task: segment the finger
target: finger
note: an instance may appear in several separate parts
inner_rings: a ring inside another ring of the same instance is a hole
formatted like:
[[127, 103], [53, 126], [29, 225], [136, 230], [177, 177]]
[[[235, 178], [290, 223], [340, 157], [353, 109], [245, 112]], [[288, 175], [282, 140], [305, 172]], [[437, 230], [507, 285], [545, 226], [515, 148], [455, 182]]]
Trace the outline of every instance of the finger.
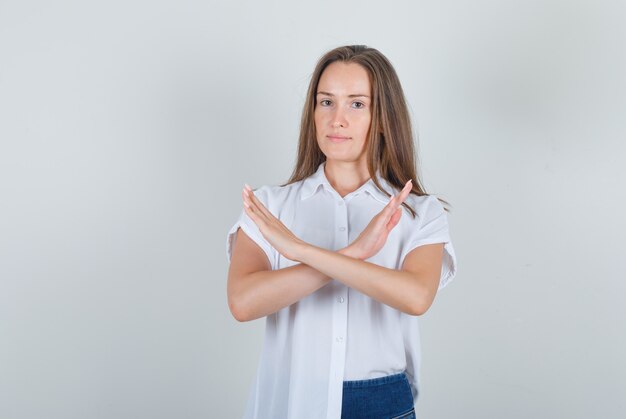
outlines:
[[259, 198], [255, 195], [253, 189], [246, 183], [244, 190], [246, 193], [246, 195], [258, 211], [264, 216], [269, 219], [275, 218], [274, 216], [263, 204]]
[[247, 201], [248, 206], [247, 211], [253, 209], [253, 213], [256, 218], [255, 221], [261, 230], [261, 223], [266, 228], [277, 228], [293, 237], [297, 238], [282, 222], [273, 215], [253, 193], [247, 184], [242, 192], [245, 202]]
[[413, 181], [409, 180], [398, 194], [394, 195], [390, 201], [385, 209], [386, 215], [387, 217], [391, 217], [396, 209], [400, 207], [400, 206], [404, 201], [410, 192], [412, 187], [412, 182]]
[[395, 210], [396, 206], [397, 208], [398, 194], [394, 194], [390, 199], [390, 200], [385, 208], [387, 211], [391, 209]]
[[262, 203], [256, 196], [249, 186], [246, 184], [243, 192], [244, 196], [248, 203], [253, 209], [260, 217], [264, 217], [266, 220], [271, 218], [272, 216]]
[[398, 206], [402, 204], [411, 192], [412, 190], [412, 180], [409, 179], [409, 180], [405, 185], [403, 189], [399, 195], [399, 202]]
[[254, 214], [254, 218], [253, 218], [258, 226], [260, 221], [265, 224], [267, 222], [267, 218], [260, 209], [256, 203], [251, 200], [251, 194], [244, 188], [242, 194], [244, 202], [244, 207], [246, 205], [247, 213]]
[[246, 213], [253, 221], [259, 228], [265, 224], [265, 219], [259, 216], [258, 210], [255, 210], [253, 204], [250, 203], [249, 199], [246, 195], [245, 191], [243, 191], [242, 194], [244, 201], [244, 209]]
[[388, 222], [393, 214], [397, 208], [397, 196], [394, 195], [389, 202], [385, 208], [381, 212], [384, 217], [385, 221]]
[[405, 185], [401, 191], [395, 197], [394, 205], [394, 209], [399, 208], [408, 196], [410, 193], [412, 189], [412, 183], [410, 179]]
[[391, 218], [388, 224], [387, 225], [387, 232], [389, 232], [396, 226], [400, 219], [402, 215], [402, 209], [398, 208], [394, 213]]

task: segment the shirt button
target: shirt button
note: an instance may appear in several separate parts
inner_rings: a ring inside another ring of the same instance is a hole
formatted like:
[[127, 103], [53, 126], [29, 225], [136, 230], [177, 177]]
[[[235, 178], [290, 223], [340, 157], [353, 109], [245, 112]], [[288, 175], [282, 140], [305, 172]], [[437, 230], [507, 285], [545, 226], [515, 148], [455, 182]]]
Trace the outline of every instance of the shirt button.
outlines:
[[345, 203], [343, 201], [339, 201], [338, 204], [340, 206], [341, 206]]
[[343, 303], [344, 302], [344, 298], [343, 297], [339, 297], [338, 299], [339, 303]]
[[344, 227], [340, 227], [339, 230], [341, 231], [345, 231], [346, 228]]
[[342, 342], [343, 339], [344, 338], [340, 336], [336, 338], [337, 342]]

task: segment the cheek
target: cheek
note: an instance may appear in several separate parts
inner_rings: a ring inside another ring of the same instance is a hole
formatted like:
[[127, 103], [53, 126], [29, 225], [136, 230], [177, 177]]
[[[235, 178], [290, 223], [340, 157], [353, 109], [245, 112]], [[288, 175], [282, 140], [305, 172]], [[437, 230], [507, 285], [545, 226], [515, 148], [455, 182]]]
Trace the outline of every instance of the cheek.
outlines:
[[317, 131], [318, 129], [318, 127], [320, 127], [322, 123], [322, 116], [319, 112], [315, 112], [314, 115], [314, 124]]
[[322, 119], [320, 114], [316, 112], [314, 115], [314, 123], [315, 137], [319, 145], [320, 141], [319, 139], [321, 132], [321, 128], [323, 124]]
[[371, 123], [371, 119], [370, 115], [364, 115], [359, 121], [359, 127], [361, 132], [366, 134], [369, 131]]

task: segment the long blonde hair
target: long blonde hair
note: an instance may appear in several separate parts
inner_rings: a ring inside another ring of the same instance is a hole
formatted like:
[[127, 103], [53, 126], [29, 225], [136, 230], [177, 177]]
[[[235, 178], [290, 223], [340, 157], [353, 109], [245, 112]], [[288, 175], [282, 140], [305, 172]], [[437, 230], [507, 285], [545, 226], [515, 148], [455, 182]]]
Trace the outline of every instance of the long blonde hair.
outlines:
[[[365, 69], [368, 73], [372, 89], [372, 117], [367, 142], [367, 168], [377, 188], [390, 197], [390, 191], [385, 191], [374, 174], [380, 169], [380, 176], [397, 189], [402, 189], [410, 178], [413, 186], [411, 192], [419, 196], [428, 195], [425, 191], [416, 170], [416, 154], [414, 146], [411, 123], [403, 91], [397, 75], [392, 65], [386, 57], [376, 49], [362, 45], [350, 45], [336, 48], [326, 53], [319, 59], [311, 78], [301, 120], [296, 165], [290, 178], [284, 186], [302, 180], [312, 175], [326, 158], [317, 144], [314, 116], [317, 88], [323, 71], [333, 62], [356, 63]], [[416, 213], [405, 201], [403, 204], [415, 219]], [[449, 205], [448, 201], [438, 198], [442, 202]]]

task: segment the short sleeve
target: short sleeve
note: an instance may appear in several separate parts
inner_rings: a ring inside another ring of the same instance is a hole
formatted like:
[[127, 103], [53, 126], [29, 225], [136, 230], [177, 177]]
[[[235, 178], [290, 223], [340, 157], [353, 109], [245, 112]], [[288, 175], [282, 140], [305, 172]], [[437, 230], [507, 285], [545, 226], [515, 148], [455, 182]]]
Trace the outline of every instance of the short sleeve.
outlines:
[[440, 243], [444, 243], [444, 250], [442, 262], [442, 268], [439, 286], [439, 290], [445, 287], [456, 275], [457, 265], [455, 252], [450, 237], [447, 216], [447, 214], [439, 200], [434, 196], [430, 195], [423, 203], [423, 208], [417, 209], [418, 220], [417, 221], [417, 227], [411, 234], [407, 246], [403, 249], [400, 260], [404, 261], [405, 256], [412, 250], [419, 246], [429, 244]]
[[[243, 208], [237, 220], [227, 233], [226, 244], [226, 250], [228, 262], [230, 263], [232, 255], [232, 251], [236, 240], [236, 234], [239, 227], [264, 251], [269, 261], [271, 267], [274, 269], [274, 264], [275, 250], [263, 236], [258, 227], [254, 222], [247, 214]], [[268, 208], [267, 197], [267, 190], [263, 187], [254, 191], [256, 197]]]

